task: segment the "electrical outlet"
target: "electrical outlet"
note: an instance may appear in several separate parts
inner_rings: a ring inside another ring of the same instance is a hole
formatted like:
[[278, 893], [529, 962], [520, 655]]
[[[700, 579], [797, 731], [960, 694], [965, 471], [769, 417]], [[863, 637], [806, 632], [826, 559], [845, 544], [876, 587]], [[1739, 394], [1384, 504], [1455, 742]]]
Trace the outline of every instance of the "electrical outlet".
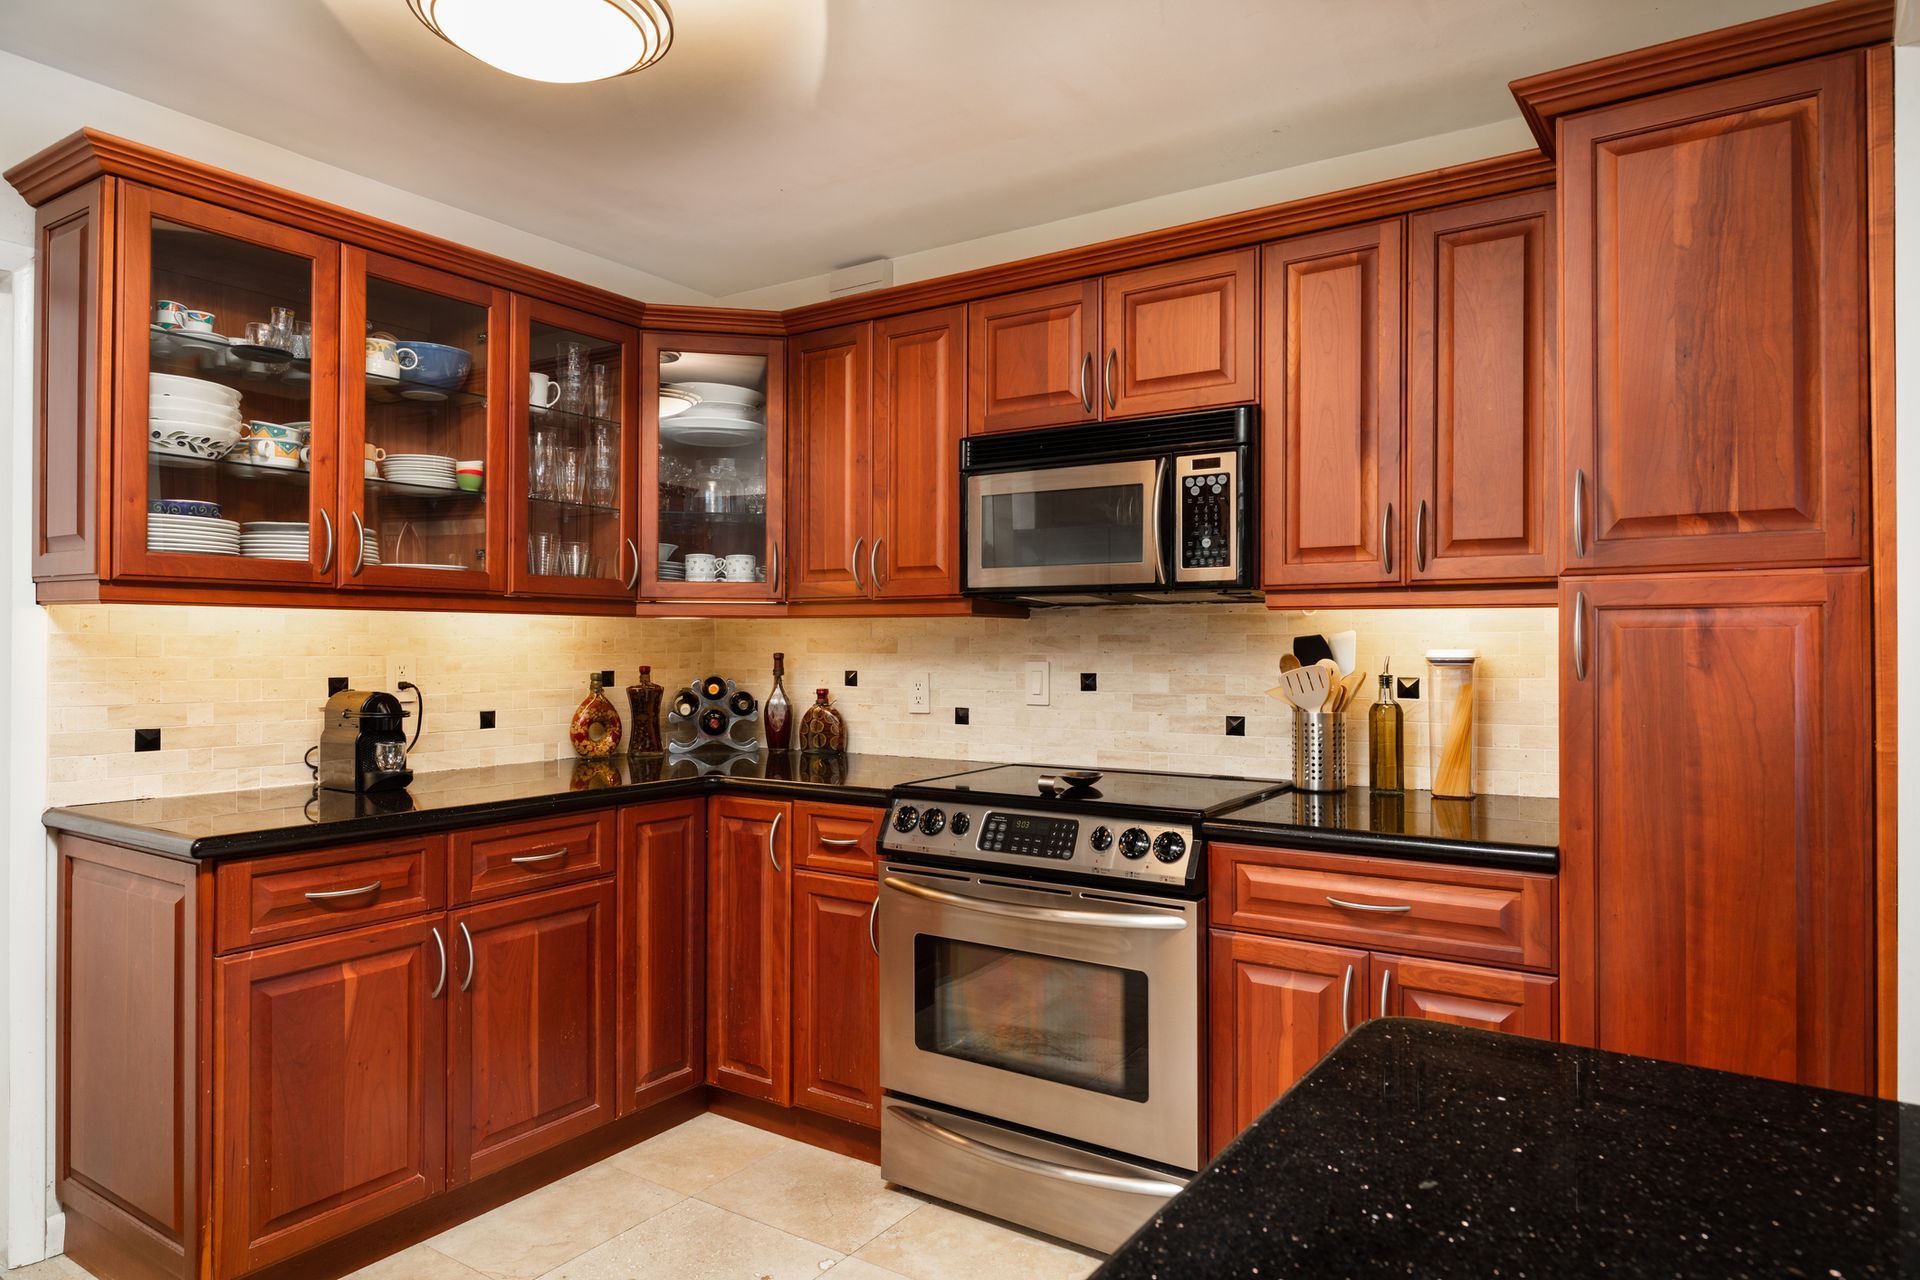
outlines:
[[417, 682], [417, 666], [415, 658], [411, 656], [390, 656], [387, 661], [387, 676], [385, 688], [390, 692], [397, 692], [402, 682]]
[[911, 678], [909, 694], [909, 710], [911, 714], [930, 714], [931, 709], [930, 686], [930, 673], [917, 673]]
[[1046, 660], [1030, 661], [1025, 664], [1024, 700], [1027, 705], [1050, 706], [1049, 665]]

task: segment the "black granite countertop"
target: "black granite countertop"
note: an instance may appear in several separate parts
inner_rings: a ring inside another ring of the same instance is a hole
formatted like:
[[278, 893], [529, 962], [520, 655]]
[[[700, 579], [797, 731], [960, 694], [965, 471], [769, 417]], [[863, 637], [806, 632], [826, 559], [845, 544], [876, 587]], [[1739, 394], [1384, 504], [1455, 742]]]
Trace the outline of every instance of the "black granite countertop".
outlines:
[[418, 773], [407, 790], [359, 795], [299, 786], [102, 803], [51, 809], [43, 816], [47, 827], [174, 857], [205, 859], [273, 853], [428, 830], [444, 829], [725, 789], [835, 801], [880, 803], [899, 784], [990, 767], [983, 762], [860, 754], [826, 758], [785, 752], [727, 756], [716, 762], [683, 757], [636, 761], [621, 756], [605, 762], [559, 761]]
[[1378, 793], [1366, 788], [1350, 788], [1343, 792], [1317, 795], [1294, 790], [1215, 817], [1202, 828], [1208, 839], [1358, 854], [1376, 854], [1410, 859], [1555, 872], [1559, 861], [1558, 801], [1553, 798], [1483, 795], [1470, 800], [1435, 799], [1430, 792]]
[[1096, 1280], [1211, 1277], [1502, 1276], [1866, 1277], [1920, 1275], [1920, 1107], [1429, 1022], [1382, 1018], [1364, 1023], [1233, 1143], [1096, 1273]]

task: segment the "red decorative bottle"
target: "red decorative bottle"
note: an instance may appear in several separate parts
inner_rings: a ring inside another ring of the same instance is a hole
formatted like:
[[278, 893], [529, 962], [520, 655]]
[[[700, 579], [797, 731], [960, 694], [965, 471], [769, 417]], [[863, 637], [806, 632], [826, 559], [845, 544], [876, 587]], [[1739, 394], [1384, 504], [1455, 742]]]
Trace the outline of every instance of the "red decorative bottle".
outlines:
[[783, 686], [784, 654], [777, 651], [773, 656], [773, 687], [763, 705], [762, 716], [766, 732], [766, 744], [769, 751], [784, 751], [790, 749], [792, 732], [792, 708]]
[[614, 706], [602, 693], [602, 675], [595, 672], [590, 678], [590, 693], [574, 713], [570, 726], [570, 740], [577, 755], [586, 759], [602, 759], [610, 756], [618, 749], [622, 736], [622, 726]]

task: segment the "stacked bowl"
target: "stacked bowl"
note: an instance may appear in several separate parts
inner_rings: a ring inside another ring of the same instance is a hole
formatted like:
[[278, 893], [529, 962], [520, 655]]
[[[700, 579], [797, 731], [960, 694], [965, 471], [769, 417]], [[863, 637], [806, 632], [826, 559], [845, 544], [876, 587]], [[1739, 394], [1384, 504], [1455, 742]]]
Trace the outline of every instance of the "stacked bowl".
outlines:
[[227, 453], [241, 438], [240, 394], [237, 390], [209, 380], [159, 373], [149, 373], [149, 449], [154, 453], [214, 462]]
[[689, 382], [669, 384], [662, 391], [695, 398], [690, 407], [662, 419], [659, 430], [662, 439], [703, 448], [734, 448], [757, 443], [765, 434], [765, 395], [761, 391], [726, 383]]

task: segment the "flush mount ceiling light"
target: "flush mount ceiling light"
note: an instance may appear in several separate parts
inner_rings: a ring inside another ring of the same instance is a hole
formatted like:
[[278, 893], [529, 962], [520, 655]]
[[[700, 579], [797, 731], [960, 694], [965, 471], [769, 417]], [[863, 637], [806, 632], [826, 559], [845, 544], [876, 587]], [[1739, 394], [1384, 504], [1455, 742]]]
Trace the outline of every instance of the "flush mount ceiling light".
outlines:
[[449, 0], [408, 0], [409, 7], [427, 28], [460, 50], [498, 69], [523, 78], [552, 83], [580, 83], [614, 78], [644, 69], [664, 56], [672, 40], [672, 16], [664, 0]]

